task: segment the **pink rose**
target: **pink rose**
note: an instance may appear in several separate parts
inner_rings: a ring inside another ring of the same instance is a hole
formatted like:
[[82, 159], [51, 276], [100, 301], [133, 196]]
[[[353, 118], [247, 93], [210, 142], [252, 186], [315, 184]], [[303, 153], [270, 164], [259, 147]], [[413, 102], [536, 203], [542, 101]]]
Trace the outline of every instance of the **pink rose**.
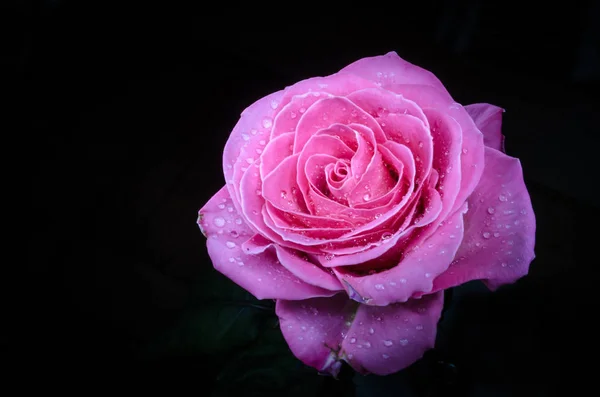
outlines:
[[199, 225], [207, 238], [207, 248], [216, 269], [260, 299], [275, 299], [282, 332], [293, 353], [307, 365], [335, 374], [344, 360], [361, 373], [389, 374], [411, 365], [433, 346], [442, 306], [443, 290], [479, 278], [492, 289], [524, 277], [534, 256], [535, 220], [519, 160], [502, 153], [501, 109], [487, 103], [463, 106], [455, 102], [435, 75], [401, 59], [394, 51], [381, 56], [361, 59], [330, 76], [308, 79], [258, 100], [243, 112], [224, 149], [223, 166], [226, 184], [199, 212]]

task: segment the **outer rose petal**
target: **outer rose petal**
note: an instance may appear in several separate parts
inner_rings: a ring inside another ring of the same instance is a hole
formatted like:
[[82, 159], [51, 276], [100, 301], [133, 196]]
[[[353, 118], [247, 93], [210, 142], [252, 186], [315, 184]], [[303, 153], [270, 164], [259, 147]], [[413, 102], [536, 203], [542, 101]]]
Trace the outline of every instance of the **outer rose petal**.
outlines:
[[199, 225], [202, 231], [207, 237], [207, 249], [214, 266], [217, 270], [254, 295], [257, 299], [287, 299], [292, 300], [316, 297], [332, 296], [335, 292], [330, 291], [305, 283], [278, 263], [274, 250], [268, 250], [256, 255], [247, 255], [241, 250], [241, 245], [252, 236], [252, 232], [232, 206], [232, 201], [226, 188], [224, 186], [211, 198], [199, 212]]
[[325, 372], [336, 375], [341, 366], [340, 359], [348, 362], [354, 369], [363, 374], [370, 373], [384, 375], [399, 371], [421, 358], [425, 351], [433, 347], [436, 333], [436, 328], [441, 312], [443, 301], [442, 292], [426, 296], [422, 299], [380, 307], [360, 305], [350, 300], [343, 293], [328, 299], [312, 299], [301, 302], [278, 300], [276, 307], [276, 312], [280, 319], [281, 330], [294, 355], [306, 364]]
[[433, 291], [443, 290], [476, 279], [484, 279], [489, 288], [494, 289], [504, 284], [512, 283], [528, 273], [529, 265], [534, 258], [535, 228], [535, 217], [528, 192], [524, 183], [521, 166], [519, 160], [508, 156], [494, 149], [485, 147], [485, 170], [480, 182], [470, 199], [470, 210], [465, 216], [465, 237], [453, 263], [447, 271], [435, 279]]
[[504, 137], [501, 131], [503, 109], [493, 105], [485, 103], [466, 105], [465, 108], [477, 126], [484, 136], [484, 145], [503, 152], [504, 152]]
[[244, 172], [242, 168], [248, 168], [247, 158], [257, 158], [256, 149], [265, 149], [261, 143], [265, 143], [269, 138], [270, 132], [270, 125], [276, 112], [272, 107], [272, 105], [280, 102], [284, 92], [279, 91], [258, 100], [243, 111], [238, 122], [233, 129], [226, 143], [223, 153], [223, 169], [226, 183], [234, 205], [238, 212], [241, 212], [240, 183]]
[[405, 252], [399, 264], [391, 269], [364, 276], [356, 276], [342, 268], [335, 268], [334, 271], [346, 287], [350, 297], [358, 301], [377, 306], [385, 306], [391, 303], [408, 301], [415, 294], [428, 293], [432, 291], [434, 279], [448, 269], [460, 245], [463, 235], [463, 214], [466, 210], [466, 204], [463, 209], [450, 217], [420, 246], [415, 246]]
[[392, 51], [382, 56], [367, 57], [359, 60], [343, 68], [340, 72], [344, 72], [351, 73], [378, 83], [384, 88], [390, 85], [399, 84], [419, 84], [431, 86], [447, 94], [447, 91], [441, 82], [433, 73], [400, 58], [396, 52]]

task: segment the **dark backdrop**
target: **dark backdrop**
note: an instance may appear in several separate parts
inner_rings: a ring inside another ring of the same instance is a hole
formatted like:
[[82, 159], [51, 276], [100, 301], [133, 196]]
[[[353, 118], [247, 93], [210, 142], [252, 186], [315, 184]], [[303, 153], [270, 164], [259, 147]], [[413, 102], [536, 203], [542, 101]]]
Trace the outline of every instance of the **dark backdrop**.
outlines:
[[[50, 373], [86, 375], [105, 383], [119, 373], [148, 386], [161, 379], [194, 384], [209, 396], [220, 368], [200, 353], [140, 358], [139, 352], [175, 325], [192, 297], [195, 283], [213, 270], [195, 222], [197, 211], [224, 182], [220, 168], [222, 148], [241, 111], [258, 98], [305, 78], [330, 74], [356, 59], [395, 50], [404, 58], [436, 73], [459, 103], [489, 102], [506, 108], [503, 128], [508, 153], [521, 159], [538, 221], [536, 256], [530, 275], [513, 287], [463, 303], [464, 320], [457, 325], [446, 353], [455, 364], [459, 395], [551, 395], [562, 387], [572, 387], [589, 378], [596, 359], [591, 350], [595, 337], [594, 275], [592, 263], [597, 262], [598, 197], [597, 192], [599, 53], [599, 2], [513, 7], [496, 2], [450, 1], [413, 4], [346, 3], [339, 12], [298, 2], [258, 8], [254, 3], [174, 6], [169, 1], [156, 6], [50, 0], [37, 2], [7, 2], [1, 14], [4, 45], [1, 56], [9, 71], [2, 77], [14, 90], [6, 120], [17, 118], [15, 144], [5, 146], [6, 157], [20, 156], [7, 170], [24, 176], [26, 246], [27, 260], [17, 259], [10, 267], [27, 269], [22, 285], [5, 300], [10, 336], [5, 339], [13, 367]], [[327, 394], [353, 393], [327, 382]], [[436, 395], [450, 395], [443, 387]]]

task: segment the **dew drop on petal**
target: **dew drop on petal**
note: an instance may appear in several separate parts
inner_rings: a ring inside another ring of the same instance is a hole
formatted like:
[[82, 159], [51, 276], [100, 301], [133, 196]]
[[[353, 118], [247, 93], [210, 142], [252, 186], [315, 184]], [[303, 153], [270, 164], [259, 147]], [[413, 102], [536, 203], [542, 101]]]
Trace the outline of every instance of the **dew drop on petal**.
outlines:
[[225, 224], [225, 219], [221, 217], [215, 217], [213, 221], [216, 226], [219, 227], [223, 227]]
[[495, 213], [495, 209], [493, 207], [489, 207], [487, 210], [487, 211], [489, 214], [493, 214]]
[[390, 340], [386, 340], [384, 341], [383, 342], [384, 346], [389, 347], [393, 345], [393, 342]]
[[507, 197], [505, 195], [501, 194], [498, 197], [498, 198], [501, 202], [505, 202], [507, 201]]
[[482, 236], [484, 236], [482, 237], [486, 239], [490, 238], [490, 233], [488, 232], [483, 232]]
[[356, 342], [356, 337], [355, 339], [354, 337], [350, 339], [350, 343], [353, 344]]
[[272, 120], [269, 118], [264, 118], [262, 122], [263, 127], [267, 129], [271, 128], [272, 124]]
[[234, 242], [228, 241], [227, 240], [226, 245], [227, 247], [231, 249], [237, 246], [236, 245]]
[[402, 346], [404, 346], [408, 345], [409, 342], [408, 339], [400, 339], [399, 342]]
[[376, 284], [375, 287], [375, 289], [380, 290], [384, 290], [385, 288], [383, 284]]
[[373, 328], [370, 328], [369, 331], [370, 334], [374, 334], [374, 332], [375, 332]]

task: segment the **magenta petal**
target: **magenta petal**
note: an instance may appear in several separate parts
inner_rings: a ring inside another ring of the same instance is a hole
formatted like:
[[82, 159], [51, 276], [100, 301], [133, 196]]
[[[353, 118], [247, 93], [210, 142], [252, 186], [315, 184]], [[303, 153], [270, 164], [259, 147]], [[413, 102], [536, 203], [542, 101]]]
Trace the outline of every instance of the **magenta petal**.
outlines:
[[463, 210], [456, 213], [443, 224], [426, 240], [419, 246], [414, 246], [405, 252], [399, 264], [390, 269], [369, 275], [359, 276], [347, 272], [342, 268], [333, 270], [347, 288], [348, 294], [354, 294], [355, 298], [370, 305], [383, 306], [397, 302], [405, 302], [416, 293], [431, 293], [434, 279], [448, 269], [461, 243], [463, 235]]
[[226, 188], [222, 188], [213, 196], [199, 212], [199, 226], [207, 238], [207, 250], [215, 268], [236, 283], [259, 299], [285, 299], [294, 300], [315, 297], [332, 296], [333, 292], [307, 284], [294, 275], [278, 263], [274, 250], [268, 250], [256, 255], [247, 255], [242, 251], [241, 246], [253, 233], [244, 222], [239, 223], [240, 216], [236, 210], [228, 211], [232, 206], [232, 201]]
[[361, 59], [343, 68], [341, 72], [351, 73], [375, 82], [384, 88], [398, 84], [419, 84], [431, 86], [447, 94], [446, 89], [437, 77], [433, 73], [400, 58], [396, 52], [390, 52], [382, 56], [376, 56]]
[[340, 291], [344, 289], [338, 279], [327, 270], [320, 267], [311, 262], [306, 255], [298, 251], [289, 249], [275, 245], [277, 256], [282, 265], [297, 277], [309, 284], [329, 290], [334, 291]]
[[519, 160], [508, 156], [494, 149], [485, 147], [485, 169], [479, 184], [469, 200], [470, 209], [465, 216], [465, 237], [453, 263], [448, 270], [434, 281], [434, 290], [443, 290], [476, 279], [485, 279], [487, 284], [492, 290], [503, 284], [511, 283], [528, 273], [529, 265], [534, 258], [535, 230], [535, 217], [528, 192], [525, 185]]
[[336, 375], [340, 368], [342, 360], [347, 362], [359, 373], [385, 375], [396, 372], [411, 365], [423, 356], [426, 351], [434, 346], [437, 327], [443, 304], [443, 293], [438, 293], [404, 303], [393, 304], [386, 307], [377, 307], [358, 304], [348, 299], [344, 293], [327, 299], [312, 299], [301, 302], [297, 302], [281, 300], [277, 302], [276, 313], [279, 317], [282, 332], [292, 352], [303, 362], [321, 371]]
[[503, 152], [504, 152], [504, 137], [501, 130], [502, 122], [502, 114], [505, 109], [486, 103], [478, 103], [465, 106], [466, 110], [473, 120], [479, 130], [484, 134], [484, 145]]
[[264, 199], [269, 202], [277, 208], [285, 211], [306, 213], [306, 206], [303, 195], [300, 193], [298, 185], [296, 181], [297, 177], [297, 165], [298, 155], [294, 155], [286, 158], [269, 174], [264, 179], [262, 185], [262, 192]]

